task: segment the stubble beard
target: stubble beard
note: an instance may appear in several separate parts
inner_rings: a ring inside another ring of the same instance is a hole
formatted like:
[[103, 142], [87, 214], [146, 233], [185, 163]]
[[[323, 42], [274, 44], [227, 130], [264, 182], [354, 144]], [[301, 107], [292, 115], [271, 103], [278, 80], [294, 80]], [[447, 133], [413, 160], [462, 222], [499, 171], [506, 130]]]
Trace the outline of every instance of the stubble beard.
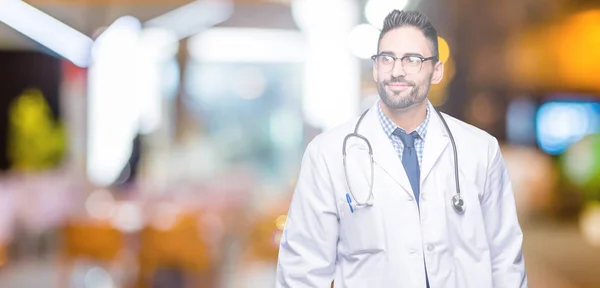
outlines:
[[[377, 86], [378, 92], [382, 101], [389, 109], [396, 110], [404, 110], [409, 108], [426, 100], [430, 88], [427, 83], [418, 84], [416, 83], [410, 83], [410, 93], [405, 96], [400, 96], [407, 91], [391, 92], [386, 91], [386, 85], [393, 81], [389, 81], [378, 81]], [[401, 82], [407, 83], [404, 81], [396, 81]]]

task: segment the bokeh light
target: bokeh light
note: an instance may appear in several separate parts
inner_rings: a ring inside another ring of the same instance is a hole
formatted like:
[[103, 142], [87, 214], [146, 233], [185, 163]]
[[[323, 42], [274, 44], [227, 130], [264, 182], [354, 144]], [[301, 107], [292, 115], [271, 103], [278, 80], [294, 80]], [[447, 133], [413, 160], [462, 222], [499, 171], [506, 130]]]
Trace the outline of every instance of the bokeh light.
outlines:
[[100, 220], [106, 220], [113, 216], [115, 209], [115, 202], [114, 198], [111, 193], [107, 190], [101, 189], [102, 190], [97, 190], [91, 193], [86, 200], [85, 205], [87, 212], [91, 217]]
[[441, 37], [438, 37], [438, 44], [439, 60], [443, 62], [447, 62], [450, 57], [451, 53], [450, 54], [450, 49], [449, 45], [445, 39]]
[[277, 229], [282, 230], [284, 229], [287, 219], [287, 215], [281, 215], [279, 216], [278, 216], [275, 222], [276, 224]]
[[354, 27], [350, 33], [348, 39], [348, 43], [350, 50], [352, 54], [359, 58], [364, 59], [369, 59], [373, 55], [377, 54], [377, 44], [379, 36], [380, 31], [376, 28], [368, 24], [361, 24]]
[[587, 205], [584, 209], [581, 214], [580, 223], [580, 228], [583, 237], [586, 241], [589, 244], [596, 247], [600, 247], [600, 202], [594, 202]]
[[539, 145], [542, 150], [550, 154], [556, 155], [561, 153], [571, 144], [589, 134], [596, 132], [599, 128], [597, 123], [600, 123], [600, 104], [596, 103], [574, 102], [569, 102], [563, 101], [561, 102], [550, 102], [542, 104], [538, 110], [536, 118], [537, 125], [536, 129], [536, 133]]
[[394, 9], [402, 10], [406, 7], [409, 1], [407, 0], [396, 0], [392, 1], [384, 0], [370, 0], [366, 3], [364, 12], [367, 20], [370, 24], [379, 29], [382, 29], [383, 27], [385, 17]]
[[[562, 157], [563, 169], [566, 177], [575, 185], [591, 193], [597, 194], [600, 196], [600, 182], [600, 134], [595, 134], [593, 135], [589, 135], [571, 145]], [[588, 197], [596, 198], [591, 195]], [[600, 197], [596, 200], [600, 201]]]
[[555, 200], [554, 193], [557, 188], [558, 171], [551, 157], [543, 152], [534, 148], [523, 146], [503, 145], [501, 150], [510, 176], [519, 214], [525, 217], [542, 212], [549, 211]]

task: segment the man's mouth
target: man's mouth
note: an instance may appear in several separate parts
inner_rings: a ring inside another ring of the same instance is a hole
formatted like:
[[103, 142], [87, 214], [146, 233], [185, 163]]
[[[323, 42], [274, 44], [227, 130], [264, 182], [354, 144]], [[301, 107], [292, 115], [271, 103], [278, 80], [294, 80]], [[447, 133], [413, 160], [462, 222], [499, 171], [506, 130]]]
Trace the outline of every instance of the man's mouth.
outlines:
[[403, 82], [391, 82], [386, 85], [390, 90], [395, 91], [403, 91], [407, 89], [413, 85]]

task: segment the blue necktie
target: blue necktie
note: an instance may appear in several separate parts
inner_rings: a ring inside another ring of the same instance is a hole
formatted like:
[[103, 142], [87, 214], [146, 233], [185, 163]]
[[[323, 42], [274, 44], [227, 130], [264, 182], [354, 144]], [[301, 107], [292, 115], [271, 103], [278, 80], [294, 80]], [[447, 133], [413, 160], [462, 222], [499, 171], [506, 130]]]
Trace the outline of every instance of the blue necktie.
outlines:
[[[415, 139], [419, 136], [414, 130], [411, 134], [406, 134], [402, 129], [398, 128], [392, 133], [399, 137], [403, 143], [404, 147], [402, 157], [402, 163], [405, 170], [413, 191], [416, 199], [417, 205], [419, 205], [420, 187], [420, 170], [418, 160], [418, 158], [414, 144]], [[426, 270], [426, 282], [427, 288], [430, 288], [427, 274]]]
[[419, 203], [420, 187], [420, 170], [418, 160], [418, 158], [414, 144], [415, 139], [418, 135], [415, 130], [411, 134], [406, 134], [402, 129], [398, 128], [392, 133], [397, 136], [402, 140], [404, 147], [402, 157], [402, 163], [405, 170], [414, 194], [418, 206]]

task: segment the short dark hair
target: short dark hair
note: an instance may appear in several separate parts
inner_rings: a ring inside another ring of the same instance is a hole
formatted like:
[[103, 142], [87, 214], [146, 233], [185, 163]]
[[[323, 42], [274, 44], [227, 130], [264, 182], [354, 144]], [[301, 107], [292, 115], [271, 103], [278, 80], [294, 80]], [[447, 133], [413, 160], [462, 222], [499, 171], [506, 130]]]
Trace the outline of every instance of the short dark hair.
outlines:
[[433, 56], [438, 56], [438, 33], [429, 20], [427, 16], [417, 11], [407, 11], [393, 10], [385, 17], [383, 28], [380, 33], [377, 49], [379, 53], [379, 44], [386, 33], [395, 29], [408, 26], [416, 28], [421, 31], [424, 35], [431, 43]]

